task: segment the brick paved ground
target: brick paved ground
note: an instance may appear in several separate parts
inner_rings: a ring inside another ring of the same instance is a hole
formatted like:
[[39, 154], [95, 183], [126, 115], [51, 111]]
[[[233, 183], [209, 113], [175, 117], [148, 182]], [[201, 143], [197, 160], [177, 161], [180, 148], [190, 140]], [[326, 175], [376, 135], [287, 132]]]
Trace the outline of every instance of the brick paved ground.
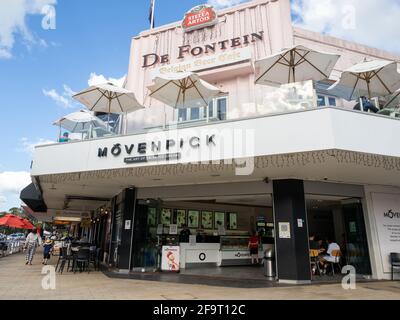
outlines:
[[[23, 253], [0, 258], [0, 299], [43, 299], [47, 300], [60, 299], [186, 299], [313, 299], [400, 299], [400, 282], [392, 282], [388, 281], [380, 282], [359, 283], [356, 290], [343, 290], [339, 284], [270, 288], [245, 289], [241, 288], [228, 288], [212, 286], [180, 284], [174, 283], [120, 279], [112, 279], [99, 272], [75, 274], [69, 272], [56, 276], [56, 290], [43, 290], [41, 284], [43, 276], [41, 272], [41, 254], [37, 254], [32, 266], [25, 266]], [[53, 258], [51, 262], [55, 263], [57, 258]]]

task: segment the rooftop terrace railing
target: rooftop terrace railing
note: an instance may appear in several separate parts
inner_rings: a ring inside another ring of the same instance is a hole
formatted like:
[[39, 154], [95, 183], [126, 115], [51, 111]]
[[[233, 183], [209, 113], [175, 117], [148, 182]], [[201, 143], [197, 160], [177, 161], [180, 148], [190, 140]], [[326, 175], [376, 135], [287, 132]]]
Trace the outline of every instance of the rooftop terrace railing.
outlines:
[[[84, 132], [73, 133], [68, 141], [75, 141], [97, 139], [129, 134], [138, 134], [160, 130], [168, 130], [206, 125], [230, 121], [235, 121], [282, 114], [289, 114], [302, 111], [313, 110], [325, 107], [332, 107], [352, 111], [356, 102], [348, 102], [326, 91], [326, 86], [309, 81], [300, 83], [294, 83], [277, 87], [256, 85], [249, 89], [240, 87], [222, 95], [211, 101], [209, 106], [197, 108], [196, 112], [190, 112], [194, 108], [189, 108], [183, 120], [180, 116], [182, 112], [170, 107], [154, 106], [146, 112], [158, 112], [158, 121], [150, 120], [137, 127], [132, 128], [128, 126], [127, 132], [120, 131], [113, 132], [104, 128], [92, 128]], [[376, 114], [363, 111], [353, 111], [371, 115], [376, 115], [400, 120], [400, 109], [398, 100], [394, 100]], [[372, 100], [378, 108], [384, 105], [379, 106], [378, 100]], [[225, 109], [221, 111], [218, 109], [222, 100], [221, 106]], [[189, 117], [194, 113], [197, 117]], [[163, 114], [168, 111], [168, 116]]]

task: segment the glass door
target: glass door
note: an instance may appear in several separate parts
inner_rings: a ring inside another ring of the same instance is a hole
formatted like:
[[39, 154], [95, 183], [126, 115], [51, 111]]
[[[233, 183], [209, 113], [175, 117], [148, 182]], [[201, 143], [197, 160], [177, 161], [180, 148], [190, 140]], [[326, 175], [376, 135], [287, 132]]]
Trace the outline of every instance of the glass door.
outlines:
[[158, 246], [157, 229], [158, 213], [159, 211], [156, 206], [147, 205], [144, 201], [139, 201], [136, 207], [135, 214], [133, 244], [132, 248], [133, 252], [133, 268], [148, 268], [152, 269], [157, 268], [158, 262], [158, 253], [159, 249]]
[[343, 204], [342, 210], [345, 232], [345, 242], [346, 246], [344, 254], [345, 256], [347, 265], [355, 266], [357, 274], [370, 275], [371, 271], [370, 260], [364, 219], [362, 206], [359, 200], [352, 203]]

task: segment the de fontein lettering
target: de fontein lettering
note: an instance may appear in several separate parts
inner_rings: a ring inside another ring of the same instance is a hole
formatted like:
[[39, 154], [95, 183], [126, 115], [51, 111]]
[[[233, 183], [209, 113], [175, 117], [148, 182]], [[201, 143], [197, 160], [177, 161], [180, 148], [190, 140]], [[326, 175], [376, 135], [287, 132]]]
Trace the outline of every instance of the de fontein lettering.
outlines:
[[[190, 45], [185, 45], [178, 47], [178, 59], [183, 59], [187, 56], [198, 57], [204, 54], [213, 54], [217, 52], [218, 49], [223, 51], [229, 48], [236, 48], [248, 45], [257, 41], [262, 41], [264, 36], [264, 32], [260, 30], [260, 32], [233, 38], [201, 46], [197, 46], [193, 47]], [[170, 64], [170, 58], [169, 54], [159, 55], [155, 53], [143, 55], [143, 63], [142, 67], [146, 68], [154, 66], [158, 64]]]

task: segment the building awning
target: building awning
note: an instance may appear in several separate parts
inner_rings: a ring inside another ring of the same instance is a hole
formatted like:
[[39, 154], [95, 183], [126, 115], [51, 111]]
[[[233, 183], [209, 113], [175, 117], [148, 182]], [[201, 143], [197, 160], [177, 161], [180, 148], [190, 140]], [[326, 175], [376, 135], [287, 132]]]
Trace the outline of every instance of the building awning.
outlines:
[[44, 201], [40, 191], [38, 190], [37, 189], [33, 183], [31, 183], [25, 188], [21, 191], [20, 195], [20, 199], [31, 209], [35, 212], [45, 212], [47, 211], [47, 207]]

